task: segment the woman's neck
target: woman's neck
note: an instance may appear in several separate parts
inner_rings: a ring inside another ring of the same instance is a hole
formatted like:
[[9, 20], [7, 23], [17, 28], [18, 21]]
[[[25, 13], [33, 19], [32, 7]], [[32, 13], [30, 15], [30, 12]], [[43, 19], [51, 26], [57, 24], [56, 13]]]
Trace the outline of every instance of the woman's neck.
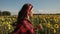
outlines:
[[30, 20], [30, 17], [28, 16], [27, 15], [26, 19]]
[[27, 16], [27, 19], [30, 20], [30, 18], [31, 17]]

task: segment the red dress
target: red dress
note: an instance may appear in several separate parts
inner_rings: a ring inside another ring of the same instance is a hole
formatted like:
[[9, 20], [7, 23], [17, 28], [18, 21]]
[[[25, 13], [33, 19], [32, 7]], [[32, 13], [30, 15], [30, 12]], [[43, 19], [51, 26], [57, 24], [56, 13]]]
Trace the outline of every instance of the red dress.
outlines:
[[14, 30], [13, 34], [34, 34], [34, 28], [32, 24], [29, 20], [25, 19], [21, 22], [24, 24], [19, 25], [21, 24], [17, 24], [16, 27], [15, 32]]

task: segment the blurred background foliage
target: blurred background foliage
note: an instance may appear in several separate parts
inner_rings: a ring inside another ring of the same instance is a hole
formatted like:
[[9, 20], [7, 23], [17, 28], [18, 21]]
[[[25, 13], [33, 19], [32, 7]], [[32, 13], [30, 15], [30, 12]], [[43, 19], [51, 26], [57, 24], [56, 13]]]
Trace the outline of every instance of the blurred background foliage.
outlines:
[[[40, 26], [44, 29], [43, 30], [39, 29], [35, 30], [35, 34], [60, 34], [60, 15], [46, 15], [34, 14], [34, 15], [31, 19], [32, 24], [33, 22], [34, 27]], [[15, 15], [13, 16], [0, 16], [0, 34], [12, 34], [12, 31], [14, 31], [15, 26], [11, 25], [15, 23], [16, 23], [17, 19], [17, 16]]]

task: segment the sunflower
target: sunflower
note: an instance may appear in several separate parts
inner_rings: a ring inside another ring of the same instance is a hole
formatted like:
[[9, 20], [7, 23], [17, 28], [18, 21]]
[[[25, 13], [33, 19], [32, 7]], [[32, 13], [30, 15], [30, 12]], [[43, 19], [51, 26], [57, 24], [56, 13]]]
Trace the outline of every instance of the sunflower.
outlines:
[[52, 24], [51, 26], [50, 22], [46, 24], [47, 28], [51, 28]]
[[54, 24], [54, 28], [58, 29], [59, 28], [59, 24]]

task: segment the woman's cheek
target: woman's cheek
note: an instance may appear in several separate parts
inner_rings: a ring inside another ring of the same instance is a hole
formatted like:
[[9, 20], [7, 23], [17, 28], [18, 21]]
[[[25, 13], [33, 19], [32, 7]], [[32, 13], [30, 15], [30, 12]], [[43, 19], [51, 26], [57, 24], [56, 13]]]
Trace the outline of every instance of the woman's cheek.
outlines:
[[33, 15], [34, 14], [29, 15], [32, 17]]

